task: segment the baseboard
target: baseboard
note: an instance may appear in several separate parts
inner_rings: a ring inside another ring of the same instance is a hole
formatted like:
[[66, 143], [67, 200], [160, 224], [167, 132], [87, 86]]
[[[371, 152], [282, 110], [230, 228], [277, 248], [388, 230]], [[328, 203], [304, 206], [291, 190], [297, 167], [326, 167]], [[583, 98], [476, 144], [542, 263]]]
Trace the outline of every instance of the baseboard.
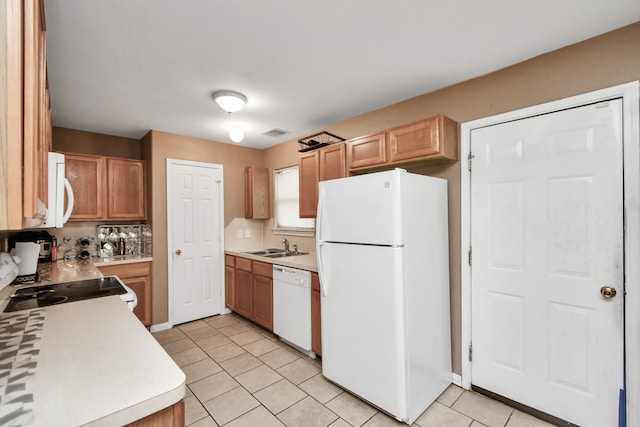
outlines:
[[462, 387], [462, 379], [461, 375], [460, 375], [453, 373], [452, 374], [452, 383], [457, 386]]
[[164, 323], [155, 325], [151, 325], [150, 330], [152, 332], [157, 332], [169, 329], [173, 326], [171, 323], [167, 322]]

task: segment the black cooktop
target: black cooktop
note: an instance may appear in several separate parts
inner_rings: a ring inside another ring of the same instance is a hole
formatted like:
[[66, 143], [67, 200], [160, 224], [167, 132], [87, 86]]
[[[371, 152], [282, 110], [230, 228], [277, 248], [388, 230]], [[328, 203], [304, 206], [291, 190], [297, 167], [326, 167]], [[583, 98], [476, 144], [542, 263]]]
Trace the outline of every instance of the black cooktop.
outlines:
[[89, 299], [107, 296], [127, 294], [127, 291], [116, 276], [110, 276], [106, 277], [70, 282], [46, 285], [26, 287], [17, 289], [11, 297], [11, 300], [3, 312], [11, 312], [49, 306], [69, 302], [79, 301]]

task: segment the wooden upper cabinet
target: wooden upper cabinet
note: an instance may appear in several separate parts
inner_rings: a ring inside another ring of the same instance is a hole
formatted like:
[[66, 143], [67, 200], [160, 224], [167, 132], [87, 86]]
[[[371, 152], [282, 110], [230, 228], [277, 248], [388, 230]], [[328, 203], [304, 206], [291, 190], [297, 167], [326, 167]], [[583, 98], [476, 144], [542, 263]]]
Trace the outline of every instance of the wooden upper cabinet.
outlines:
[[419, 160], [427, 160], [433, 158], [445, 158], [451, 160], [457, 160], [457, 123], [441, 114], [434, 117], [388, 130], [389, 158], [390, 163]]
[[314, 218], [316, 214], [318, 198], [319, 166], [319, 157], [318, 150], [300, 154], [298, 163], [299, 165], [299, 216], [302, 218]]
[[2, 21], [0, 28], [0, 66], [4, 89], [0, 92], [0, 167], [3, 172], [0, 177], [0, 230], [15, 230], [23, 228], [25, 218], [44, 217], [44, 210], [39, 208], [38, 199], [46, 205], [48, 201], [47, 171], [48, 167], [47, 154], [51, 149], [51, 126], [46, 73], [46, 33], [43, 0], [5, 0], [0, 3], [0, 14]]
[[322, 148], [319, 151], [319, 180], [324, 181], [333, 179], [344, 178], [346, 175], [346, 143], [336, 143]]
[[107, 170], [108, 184], [107, 188], [108, 200], [108, 219], [145, 219], [145, 206], [144, 163], [139, 160], [135, 160], [115, 158], [107, 158]]
[[75, 201], [70, 220], [82, 221], [111, 219], [116, 220], [140, 220], [145, 219], [145, 178], [144, 161], [138, 160], [69, 153], [65, 153], [65, 174], [73, 189]]
[[23, 140], [23, 217], [28, 218], [44, 216], [44, 212], [38, 212], [38, 199], [46, 205], [48, 196], [48, 188], [46, 181], [48, 167], [47, 154], [50, 149], [47, 138], [46, 119], [48, 109], [46, 67], [46, 41], [44, 7], [41, 0], [24, 0], [23, 6]]
[[301, 218], [315, 218], [317, 213], [318, 193], [318, 182], [334, 179], [346, 177], [346, 143], [336, 143], [313, 151], [300, 154], [299, 159], [299, 209]]
[[246, 168], [244, 172], [245, 192], [245, 218], [258, 219], [266, 219], [270, 217], [269, 208], [270, 199], [269, 198], [269, 168], [260, 168], [251, 166]]
[[82, 220], [82, 221], [106, 218], [106, 211], [105, 207], [106, 199], [106, 184], [105, 157], [96, 156], [80, 155], [65, 153], [65, 176], [68, 179], [74, 194], [74, 206], [69, 220]]
[[384, 133], [377, 134], [353, 139], [347, 142], [347, 159], [350, 170], [368, 168], [384, 165], [387, 161], [386, 136]]

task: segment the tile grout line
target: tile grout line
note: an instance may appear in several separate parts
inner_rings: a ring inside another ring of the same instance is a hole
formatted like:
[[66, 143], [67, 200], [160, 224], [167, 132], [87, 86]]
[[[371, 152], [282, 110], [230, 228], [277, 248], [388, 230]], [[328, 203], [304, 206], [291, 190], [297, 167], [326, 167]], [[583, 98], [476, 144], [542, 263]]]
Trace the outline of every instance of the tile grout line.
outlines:
[[[324, 404], [320, 402], [313, 396], [309, 394], [304, 390], [300, 389], [299, 384], [295, 384], [285, 377], [280, 374], [277, 370], [296, 362], [300, 359], [313, 366], [315, 365], [305, 360], [300, 356], [296, 358], [296, 359], [281, 366], [276, 369], [272, 368], [265, 363], [256, 356], [252, 354], [244, 348], [244, 345], [235, 344], [240, 346], [246, 353], [250, 354], [261, 362], [260, 365], [238, 374], [241, 375], [256, 369], [262, 366], [266, 366], [270, 369], [277, 373], [285, 380], [305, 394], [305, 397], [302, 398], [283, 409], [279, 413], [274, 413], [267, 407], [258, 399], [253, 395], [256, 393], [267, 388], [275, 383], [270, 384], [258, 390], [254, 393], [251, 392], [238, 381], [235, 376], [234, 376], [222, 366], [220, 362], [215, 361], [205, 350], [184, 331], [178, 327], [185, 335], [196, 347], [200, 349], [212, 360], [226, 373], [233, 379], [238, 383], [238, 386], [228, 390], [224, 393], [206, 401], [207, 402], [214, 399], [219, 396], [241, 387], [250, 395], [257, 401], [260, 402], [258, 406], [253, 408], [248, 411], [241, 414], [224, 424], [225, 425], [243, 416], [259, 407], [263, 407], [281, 422], [283, 421], [277, 416], [280, 414], [308, 397], [312, 399], [317, 403], [337, 417], [329, 426], [342, 419], [346, 422], [351, 425], [338, 414], [325, 405], [331, 402], [336, 398], [344, 393], [343, 389], [339, 394], [335, 396]], [[205, 402], [202, 402], [198, 396], [194, 393], [190, 386], [191, 385], [186, 384], [191, 393], [196, 399], [203, 407], [209, 416], [215, 421], [215, 418], [204, 405]], [[217, 328], [213, 326], [209, 325], [222, 335], [230, 339], [231, 335], [226, 335]], [[270, 351], [262, 354], [262, 355], [270, 353], [279, 349], [283, 349], [287, 351], [291, 351], [290, 350], [279, 345], [279, 348]], [[372, 418], [376, 416], [379, 411], [376, 408], [376, 412], [362, 424], [364, 424]], [[303, 383], [316, 376], [321, 375], [321, 371], [319, 373], [301, 382]], [[199, 380], [194, 382], [194, 383], [205, 379], [216, 374], [212, 374]], [[200, 421], [206, 417], [201, 418], [201, 419], [194, 421], [194, 423]], [[237, 335], [245, 332], [241, 332], [233, 335]], [[217, 348], [228, 344], [224, 344], [222, 345], [215, 348]], [[234, 359], [233, 358], [225, 359], [227, 360]], [[245, 344], [245, 345], [252, 344], [250, 343]], [[239, 355], [233, 357], [239, 357]], [[276, 383], [280, 381], [279, 379]], [[196, 330], [201, 328], [197, 328]]]

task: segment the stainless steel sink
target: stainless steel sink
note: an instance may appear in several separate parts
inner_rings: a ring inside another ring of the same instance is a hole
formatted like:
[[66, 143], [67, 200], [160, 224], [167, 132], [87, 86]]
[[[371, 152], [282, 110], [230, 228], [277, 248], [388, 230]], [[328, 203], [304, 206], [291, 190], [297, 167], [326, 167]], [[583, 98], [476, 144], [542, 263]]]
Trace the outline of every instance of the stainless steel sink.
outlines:
[[271, 253], [263, 255], [264, 256], [270, 258], [277, 258], [293, 256], [302, 255], [308, 254], [308, 252], [286, 252], [282, 251], [284, 252], [275, 253]]
[[283, 253], [287, 252], [283, 249], [277, 248], [270, 248], [266, 249], [263, 249], [247, 251], [244, 253], [261, 256], [265, 256], [269, 254], [276, 254]]

